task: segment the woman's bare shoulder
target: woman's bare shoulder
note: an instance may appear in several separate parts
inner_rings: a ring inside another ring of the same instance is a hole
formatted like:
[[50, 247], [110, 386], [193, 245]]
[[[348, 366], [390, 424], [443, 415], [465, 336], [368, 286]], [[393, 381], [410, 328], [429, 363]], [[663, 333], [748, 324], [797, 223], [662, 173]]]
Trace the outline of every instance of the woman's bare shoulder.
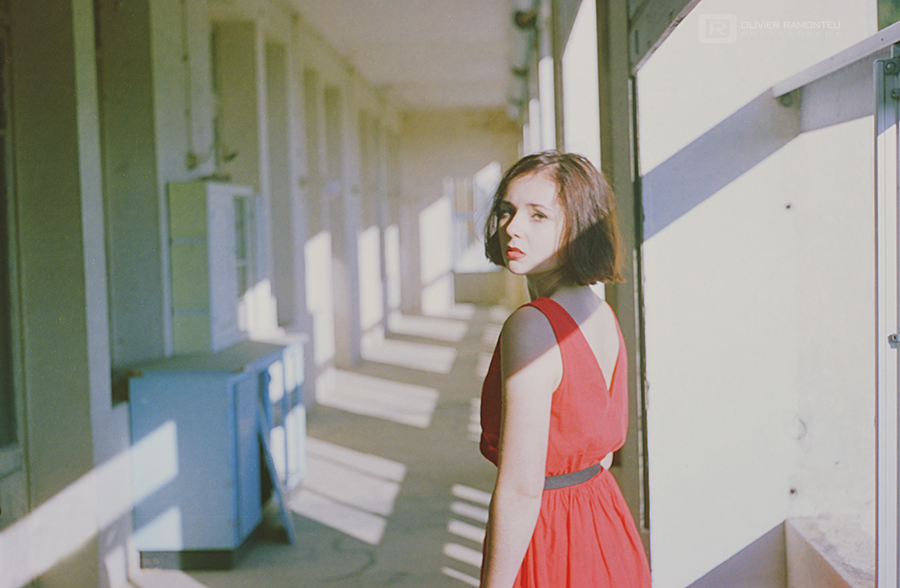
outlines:
[[525, 305], [517, 309], [509, 316], [504, 324], [501, 334], [501, 340], [504, 357], [510, 364], [525, 364], [531, 362], [557, 347], [557, 341], [550, 321], [540, 310], [533, 306]]
[[502, 331], [502, 334], [518, 337], [525, 336], [533, 336], [552, 335], [553, 331], [549, 320], [543, 312], [536, 307], [531, 305], [523, 305], [511, 313], [504, 323]]

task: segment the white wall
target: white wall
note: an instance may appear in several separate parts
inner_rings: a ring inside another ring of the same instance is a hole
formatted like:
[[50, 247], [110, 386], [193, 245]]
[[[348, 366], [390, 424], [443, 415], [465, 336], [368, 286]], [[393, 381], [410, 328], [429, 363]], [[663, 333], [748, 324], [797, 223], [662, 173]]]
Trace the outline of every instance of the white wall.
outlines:
[[838, 125], [802, 134], [785, 149], [793, 161], [794, 173], [784, 180], [784, 192], [792, 200], [799, 263], [795, 276], [798, 298], [798, 414], [803, 423], [800, 433], [801, 464], [790, 480], [795, 492], [788, 516], [859, 517], [861, 527], [874, 537], [875, 441], [874, 368], [875, 336], [874, 189], [873, 117], [864, 117]]
[[[651, 548], [654, 585], [658, 588], [686, 586], [786, 519], [799, 513], [820, 515], [871, 507], [873, 398], [873, 334], [871, 121], [863, 120], [800, 136], [800, 105], [781, 106], [767, 90], [774, 84], [874, 33], [874, 2], [763, 1], [754, 3], [708, 0], [698, 5], [638, 73], [639, 143], [645, 218], [644, 256]], [[828, 21], [838, 24], [831, 34], [801, 34], [784, 23]], [[733, 42], [709, 43], [711, 20], [735, 27]], [[853, 488], [852, 507], [846, 500], [846, 484]], [[751, 27], [771, 22], [764, 35]]]
[[[123, 405], [112, 406], [105, 251], [93, 3], [83, 0], [74, 0], [49, 13], [29, 2], [11, 2], [11, 43], [18, 57], [12, 65], [15, 131], [16, 223], [19, 251], [16, 270], [21, 301], [22, 383], [25, 419], [22, 437], [26, 459], [24, 465], [28, 513], [0, 533], [0, 586], [19, 588], [37, 577], [41, 586], [68, 586], [75, 577], [88, 586], [120, 586], [124, 584], [130, 523], [127, 448], [127, 413]], [[5, 502], [12, 496], [5, 487], [1, 493]]]

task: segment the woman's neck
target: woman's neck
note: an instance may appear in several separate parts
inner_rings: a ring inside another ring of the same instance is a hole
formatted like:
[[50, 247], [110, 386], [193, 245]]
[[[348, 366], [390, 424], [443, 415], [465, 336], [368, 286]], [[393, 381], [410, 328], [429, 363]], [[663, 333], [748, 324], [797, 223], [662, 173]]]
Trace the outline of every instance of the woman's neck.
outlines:
[[527, 283], [529, 295], [532, 300], [543, 297], [550, 297], [559, 290], [573, 287], [575, 285], [564, 278], [562, 272], [556, 271], [552, 271], [544, 274], [527, 276]]

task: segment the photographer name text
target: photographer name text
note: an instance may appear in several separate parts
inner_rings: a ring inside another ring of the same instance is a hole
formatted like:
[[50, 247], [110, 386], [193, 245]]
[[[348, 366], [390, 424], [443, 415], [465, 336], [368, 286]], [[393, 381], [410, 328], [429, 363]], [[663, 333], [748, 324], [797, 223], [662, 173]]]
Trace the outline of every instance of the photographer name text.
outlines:
[[770, 30], [783, 30], [792, 31], [805, 30], [809, 31], [822, 30], [839, 30], [842, 23], [834, 21], [740, 21], [740, 29], [745, 30], [755, 30], [759, 31]]

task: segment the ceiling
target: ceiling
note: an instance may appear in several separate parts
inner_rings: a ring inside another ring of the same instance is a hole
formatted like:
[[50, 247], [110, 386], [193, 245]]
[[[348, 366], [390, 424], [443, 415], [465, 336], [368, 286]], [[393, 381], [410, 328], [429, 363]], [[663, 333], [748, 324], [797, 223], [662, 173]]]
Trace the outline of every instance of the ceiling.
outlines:
[[404, 109], [427, 110], [453, 108], [505, 108], [510, 80], [513, 0], [292, 0], [298, 11], [365, 79], [390, 96]]

